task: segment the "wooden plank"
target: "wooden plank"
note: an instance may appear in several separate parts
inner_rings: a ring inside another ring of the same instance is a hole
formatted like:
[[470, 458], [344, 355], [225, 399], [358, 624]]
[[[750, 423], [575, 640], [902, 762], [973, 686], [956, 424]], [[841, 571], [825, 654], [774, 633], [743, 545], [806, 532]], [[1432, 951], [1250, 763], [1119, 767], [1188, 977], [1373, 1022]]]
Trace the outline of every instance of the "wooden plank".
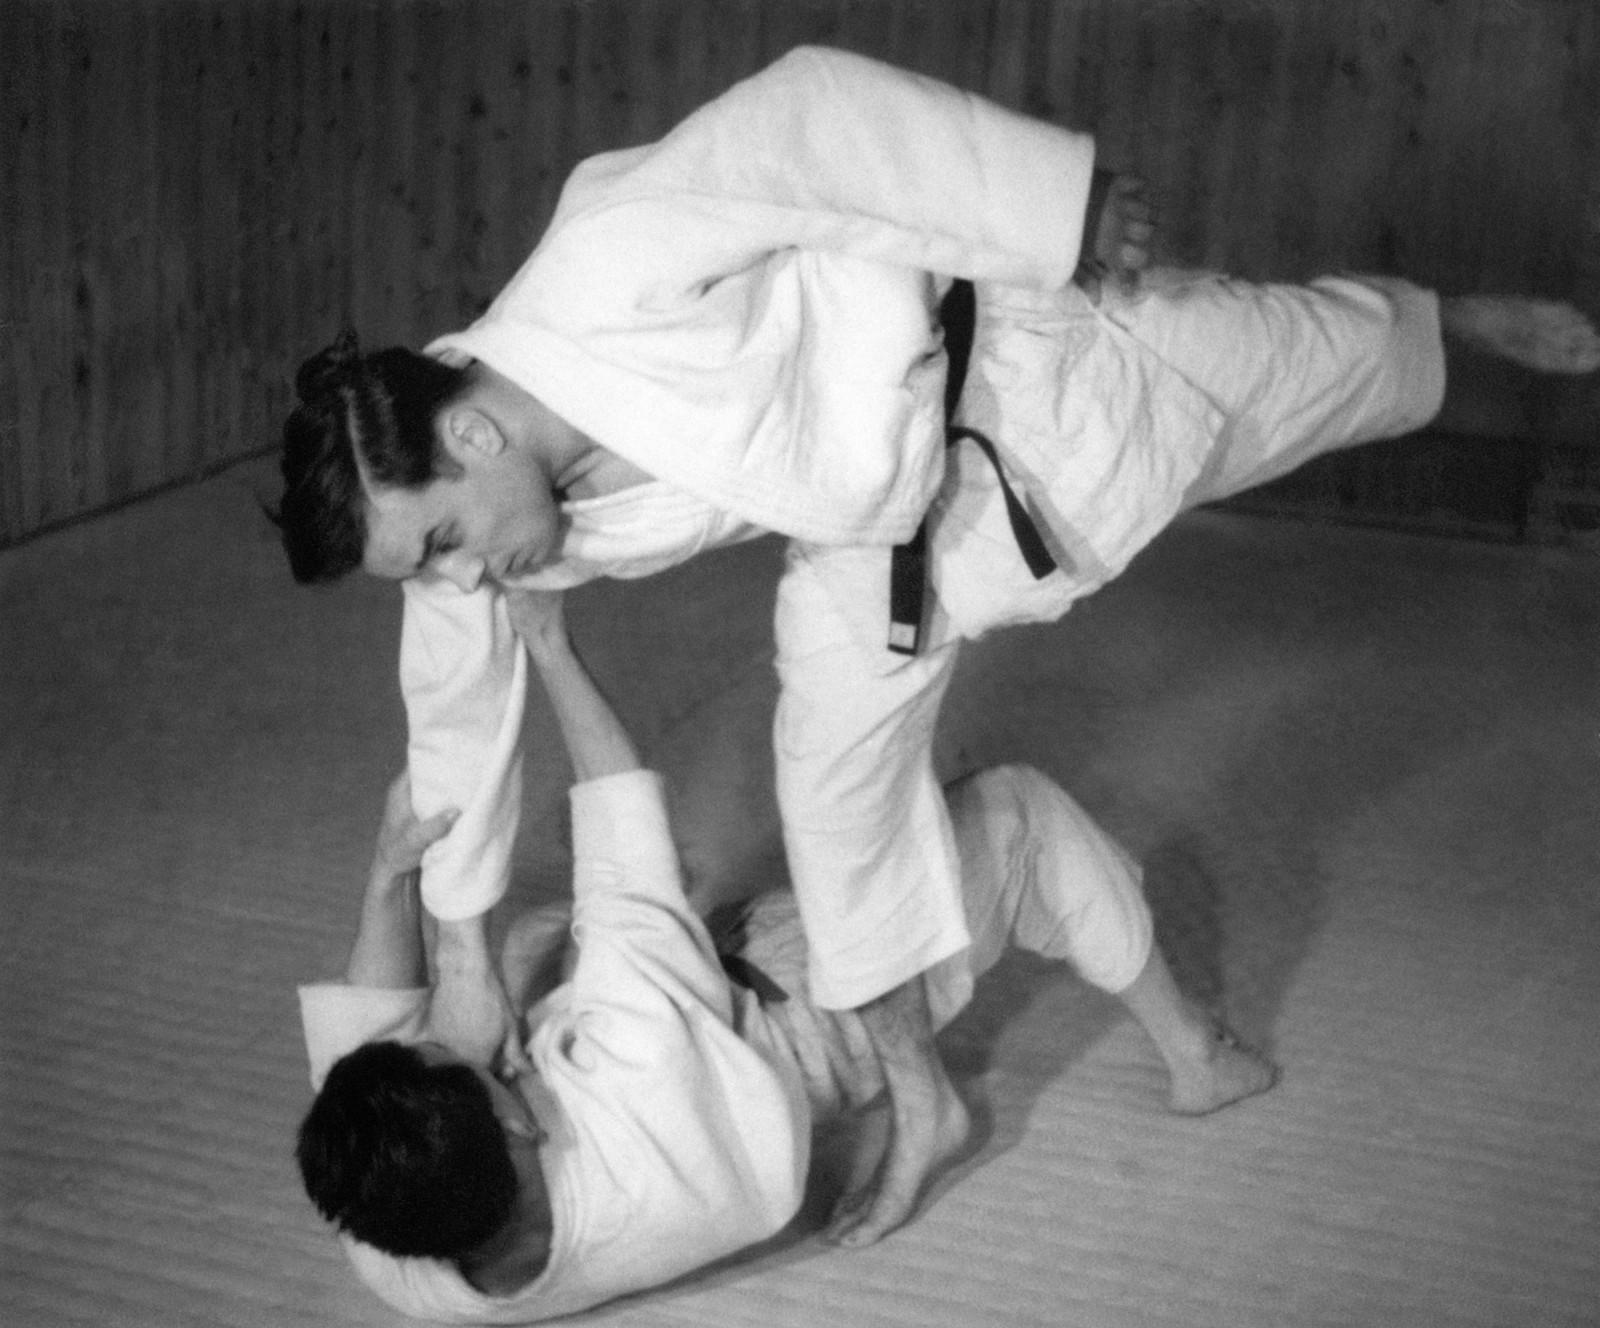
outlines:
[[[83, 351], [91, 372], [90, 408], [81, 442], [81, 489], [75, 505], [90, 508], [115, 504], [136, 492], [133, 471], [141, 445], [138, 426], [143, 398], [150, 386], [127, 324], [149, 307], [152, 296], [149, 268], [138, 251], [145, 199], [139, 176], [150, 126], [140, 118], [143, 54], [141, 5], [121, 5], [92, 25], [93, 95], [123, 109], [116, 118], [93, 113], [85, 117], [82, 162], [86, 169], [77, 192], [92, 219], [81, 258], [85, 280], [94, 294], [86, 314]], [[104, 206], [103, 199], [120, 200], [115, 210]]]
[[29, 288], [33, 285], [41, 246], [37, 211], [44, 164], [43, 144], [47, 129], [41, 83], [45, 74], [43, 22], [36, 5], [0, 6], [0, 49], [15, 53], [9, 77], [0, 81], [0, 233], [11, 240], [0, 247], [0, 281], [6, 302], [0, 306], [0, 547], [21, 537], [38, 518], [33, 508], [39, 453], [34, 345]]
[[[1341, 266], [1394, 268], [1450, 287], [1489, 284], [1600, 301], [1600, 7], [1547, 0], [1440, 5], [1424, 0], [908, 0], [328, 0], [14, 0], [0, 7], [0, 41], [10, 54], [0, 155], [0, 227], [8, 238], [0, 279], [7, 341], [0, 354], [0, 543], [272, 445], [295, 364], [350, 319], [371, 344], [420, 341], [475, 314], [534, 245], [571, 165], [591, 152], [652, 138], [708, 97], [800, 42], [832, 41], [933, 73], [1038, 114], [1097, 131], [1103, 162], [1146, 172], [1165, 204], [1164, 256], [1273, 278]], [[1537, 392], [1539, 427], [1566, 441], [1594, 434], [1595, 391], [1564, 385]]]
[[[49, 513], [59, 517], [92, 506], [84, 485], [84, 442], [103, 404], [103, 390], [96, 379], [92, 339], [99, 292], [93, 271], [86, 270], [88, 238], [95, 220], [105, 214], [87, 166], [89, 125], [93, 102], [95, 52], [90, 19], [81, 2], [62, 5], [56, 59], [61, 113], [59, 120], [67, 156], [53, 183], [56, 225], [68, 235], [61, 257], [66, 300], [62, 310], [65, 337], [61, 403], [67, 428], [54, 441], [47, 463]], [[58, 219], [74, 218], [63, 227]]]

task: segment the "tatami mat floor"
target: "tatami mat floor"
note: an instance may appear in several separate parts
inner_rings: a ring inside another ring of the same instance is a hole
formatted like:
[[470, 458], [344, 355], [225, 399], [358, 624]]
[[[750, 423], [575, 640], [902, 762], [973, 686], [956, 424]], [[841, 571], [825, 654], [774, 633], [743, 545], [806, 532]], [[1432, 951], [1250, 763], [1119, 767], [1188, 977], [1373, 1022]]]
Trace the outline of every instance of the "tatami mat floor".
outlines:
[[[1051, 628], [1012, 632], [973, 649], [948, 704], [941, 758], [951, 772], [996, 760], [1031, 760], [1061, 779], [1145, 860], [1164, 938], [1180, 976], [1280, 1059], [1286, 1077], [1273, 1095], [1199, 1122], [1165, 1114], [1155, 1058], [1119, 1010], [1061, 971], [1009, 961], [944, 1041], [980, 1122], [979, 1146], [914, 1225], [873, 1250], [845, 1255], [804, 1236], [592, 1317], [611, 1324], [865, 1328], [892, 1325], [1254, 1326], [1593, 1325], [1600, 1320], [1600, 559], [1203, 514], [1180, 522], [1118, 583]], [[288, 1145], [307, 1094], [292, 988], [341, 964], [385, 780], [402, 755], [394, 656], [399, 594], [374, 583], [315, 593], [292, 586], [255, 500], [271, 494], [271, 464], [257, 463], [0, 555], [0, 888], [3, 892], [0, 1323], [19, 1328], [386, 1324], [395, 1318], [357, 1286], [298, 1189]], [[775, 873], [766, 727], [773, 695], [768, 614], [779, 549], [763, 541], [640, 585], [592, 587], [575, 597], [574, 630], [649, 754], [672, 778], [685, 857], [708, 890]], [[527, 835], [516, 888], [527, 897], [562, 887], [562, 835]], [[565, 777], [554, 759], [533, 762], [529, 824], [554, 825]]]

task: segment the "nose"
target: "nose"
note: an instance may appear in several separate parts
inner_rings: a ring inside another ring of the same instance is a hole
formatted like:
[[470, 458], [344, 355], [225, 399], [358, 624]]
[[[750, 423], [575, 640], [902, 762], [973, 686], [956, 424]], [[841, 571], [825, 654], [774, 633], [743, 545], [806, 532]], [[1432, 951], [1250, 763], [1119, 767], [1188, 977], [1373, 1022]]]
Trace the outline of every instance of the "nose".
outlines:
[[434, 570], [466, 593], [476, 590], [484, 578], [485, 566], [482, 559], [454, 551], [438, 556], [433, 563]]

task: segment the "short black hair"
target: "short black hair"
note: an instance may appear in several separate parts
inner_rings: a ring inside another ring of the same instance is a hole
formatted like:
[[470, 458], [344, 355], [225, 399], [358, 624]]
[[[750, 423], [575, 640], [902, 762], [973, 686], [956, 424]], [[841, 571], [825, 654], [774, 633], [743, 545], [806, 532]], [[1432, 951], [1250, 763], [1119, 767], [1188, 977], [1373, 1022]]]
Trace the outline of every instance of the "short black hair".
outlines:
[[335, 1062], [300, 1128], [295, 1153], [308, 1196], [325, 1218], [356, 1239], [396, 1256], [460, 1260], [500, 1230], [512, 1217], [518, 1189], [517, 1174], [487, 1087], [466, 1063], [429, 1064], [414, 1047], [386, 1040], [363, 1045]]
[[271, 516], [279, 528], [294, 578], [304, 584], [335, 580], [361, 565], [367, 534], [362, 466], [373, 484], [418, 489], [452, 468], [435, 439], [434, 422], [439, 412], [466, 389], [472, 371], [398, 346], [362, 355], [353, 332], [346, 330], [337, 340], [302, 363], [296, 377], [297, 402], [283, 428], [280, 468], [284, 486], [281, 502]]

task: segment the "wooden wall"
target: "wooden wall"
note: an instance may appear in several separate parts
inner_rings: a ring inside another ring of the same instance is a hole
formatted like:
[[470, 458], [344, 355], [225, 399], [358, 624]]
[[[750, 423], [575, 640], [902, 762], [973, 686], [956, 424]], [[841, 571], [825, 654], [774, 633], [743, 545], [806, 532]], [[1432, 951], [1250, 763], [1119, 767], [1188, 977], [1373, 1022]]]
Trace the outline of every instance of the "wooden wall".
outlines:
[[[1165, 202], [1167, 257], [1265, 276], [1300, 276], [1328, 266], [1398, 270], [1435, 284], [1573, 295], [1600, 312], [1600, 5], [1583, 0], [448, 0], [2, 0], [0, 25], [0, 545], [273, 447], [295, 364], [350, 320], [370, 343], [423, 340], [477, 312], [536, 240], [566, 169], [587, 152], [653, 137], [693, 106], [797, 43], [822, 41], [877, 54], [1100, 134], [1104, 161], [1145, 172]], [[1586, 447], [1597, 413], [1591, 384], [1540, 396], [1535, 430], [1570, 452]], [[1485, 431], [1519, 434], [1529, 400], [1518, 385], [1485, 411]]]

